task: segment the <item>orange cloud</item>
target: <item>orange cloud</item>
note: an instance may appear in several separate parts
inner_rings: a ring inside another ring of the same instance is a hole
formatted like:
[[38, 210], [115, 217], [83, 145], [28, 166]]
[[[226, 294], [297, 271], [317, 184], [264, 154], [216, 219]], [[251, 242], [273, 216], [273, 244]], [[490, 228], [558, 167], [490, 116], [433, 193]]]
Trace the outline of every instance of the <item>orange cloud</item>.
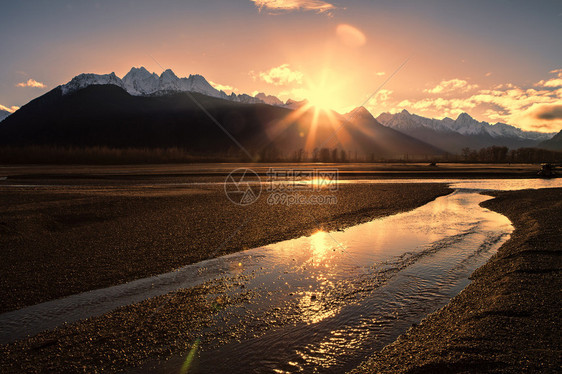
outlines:
[[360, 47], [366, 43], [366, 37], [364, 33], [358, 29], [353, 26], [346, 24], [341, 24], [337, 26], [336, 31], [337, 35], [342, 42], [346, 45], [352, 47]]
[[232, 92], [237, 91], [235, 88], [229, 85], [223, 85], [218, 83], [212, 82], [214, 81], [209, 81], [210, 84], [216, 89], [220, 91], [225, 91], [225, 92], [229, 91]]
[[552, 120], [562, 120], [562, 105], [543, 105], [536, 109], [535, 113], [535, 117], [538, 119], [551, 121]]
[[0, 104], [0, 110], [5, 111], [10, 113], [14, 113], [15, 111], [19, 109], [19, 107], [15, 106], [7, 107], [3, 105]]
[[324, 13], [329, 14], [337, 8], [332, 4], [324, 1], [318, 0], [250, 0], [258, 7], [260, 11], [265, 8], [272, 10], [278, 10], [287, 11], [298, 10], [313, 11], [317, 13]]
[[42, 88], [46, 88], [46, 85], [33, 79], [28, 79], [28, 81], [27, 82], [23, 82], [16, 84], [16, 87], [25, 87]]
[[[407, 99], [395, 104], [391, 111], [395, 112], [405, 108], [433, 115], [454, 117], [462, 112], [479, 113], [483, 114], [488, 120], [497, 121], [512, 124], [523, 129], [558, 132], [562, 127], [562, 88], [552, 89], [552, 85], [544, 84], [552, 80], [543, 80], [534, 85], [540, 87], [540, 89], [520, 87], [511, 83], [497, 85], [491, 89], [481, 89], [471, 94], [467, 90], [474, 89], [476, 85], [472, 85], [463, 80], [454, 79], [442, 83], [434, 88], [423, 91], [430, 93], [454, 93], [453, 97], [426, 98], [419, 100]], [[554, 73], [562, 75], [562, 71], [553, 71]]]
[[424, 90], [424, 92], [435, 94], [440, 93], [447, 93], [457, 91], [462, 91], [464, 92], [469, 91], [478, 87], [478, 85], [474, 84], [473, 85], [469, 84], [466, 80], [458, 79], [452, 79], [450, 80], [444, 80], [433, 88]]
[[[279, 66], [272, 68], [266, 72], [260, 72], [257, 76], [261, 80], [269, 84], [272, 84], [278, 86], [286, 85], [294, 83], [301, 84], [303, 77], [303, 73], [298, 71], [291, 70], [289, 64], [283, 64]], [[250, 71], [250, 75], [255, 79], [256, 78], [256, 74]]]
[[381, 89], [370, 99], [368, 105], [373, 105], [371, 106], [386, 104], [389, 100], [393, 92], [392, 90], [382, 89]]

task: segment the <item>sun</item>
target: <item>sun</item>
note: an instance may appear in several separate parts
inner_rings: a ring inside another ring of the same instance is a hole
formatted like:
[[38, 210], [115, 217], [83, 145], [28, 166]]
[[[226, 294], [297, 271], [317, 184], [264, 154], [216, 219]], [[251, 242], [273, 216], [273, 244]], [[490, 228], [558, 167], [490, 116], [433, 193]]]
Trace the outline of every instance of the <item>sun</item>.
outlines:
[[343, 86], [343, 78], [330, 69], [325, 68], [320, 70], [318, 75], [314, 78], [306, 79], [305, 85], [302, 91], [302, 95], [308, 101], [308, 105], [324, 112], [337, 111], [342, 105], [341, 98], [341, 93]]
[[325, 111], [334, 110], [342, 104], [338, 100], [337, 95], [327, 87], [323, 87], [319, 86], [317, 87], [312, 87], [307, 90], [306, 98], [311, 106]]
[[305, 95], [307, 100], [310, 105], [316, 108], [320, 109], [324, 111], [336, 110], [341, 104], [341, 103], [335, 89], [326, 84], [309, 84], [309, 87], [305, 91]]

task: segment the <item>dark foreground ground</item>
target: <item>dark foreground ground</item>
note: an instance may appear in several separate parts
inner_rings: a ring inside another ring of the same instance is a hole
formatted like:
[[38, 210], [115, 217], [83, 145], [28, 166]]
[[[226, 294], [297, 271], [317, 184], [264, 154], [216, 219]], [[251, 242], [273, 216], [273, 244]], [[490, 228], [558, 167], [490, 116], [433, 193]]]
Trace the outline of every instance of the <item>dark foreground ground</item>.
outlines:
[[451, 191], [444, 184], [340, 185], [337, 191], [300, 192], [305, 195], [316, 194], [335, 195], [337, 204], [309, 205], [268, 205], [265, 191], [258, 201], [248, 206], [235, 205], [226, 198], [223, 185], [178, 186], [151, 175], [149, 183], [138, 178], [113, 177], [108, 180], [71, 178], [67, 176], [63, 183], [39, 186], [18, 186], [11, 180], [0, 182], [0, 298], [0, 313], [85, 291], [109, 286], [170, 271], [181, 266], [224, 254], [310, 234], [320, 229], [335, 229], [357, 224], [377, 217], [413, 209]]
[[396, 341], [379, 352], [354, 373], [469, 373], [482, 372], [515, 373], [530, 372], [553, 373], [562, 371], [562, 256], [562, 189], [546, 189], [493, 193], [495, 199], [484, 202], [483, 206], [506, 215], [514, 224], [515, 230], [510, 239], [489, 262], [473, 274], [473, 282], [445, 307], [429, 316], [419, 326], [414, 326]]

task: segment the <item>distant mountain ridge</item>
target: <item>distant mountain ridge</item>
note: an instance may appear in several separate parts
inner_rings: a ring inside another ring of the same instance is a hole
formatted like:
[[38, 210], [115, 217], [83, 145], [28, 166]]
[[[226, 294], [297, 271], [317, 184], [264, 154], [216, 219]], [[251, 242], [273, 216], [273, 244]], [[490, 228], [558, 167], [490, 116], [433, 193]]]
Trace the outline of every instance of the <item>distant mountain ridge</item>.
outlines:
[[0, 122], [2, 121], [10, 115], [11, 113], [7, 111], [1, 110], [0, 111]]
[[[393, 159], [408, 155], [431, 156], [445, 153], [430, 145], [382, 125], [363, 108], [348, 117], [334, 113], [318, 112], [307, 105], [295, 117], [292, 109], [264, 104], [247, 104], [194, 92], [163, 92], [153, 95], [132, 95], [119, 85], [112, 75], [101, 78], [110, 80], [111, 84], [92, 84], [82, 88], [78, 85], [56, 88], [20, 108], [0, 125], [0, 145], [22, 146], [39, 145], [44, 146], [134, 148], [165, 148], [176, 147], [186, 150], [199, 157], [208, 158], [245, 156], [232, 140], [231, 135], [257, 160], [298, 159], [344, 160], [351, 154], [364, 158]], [[145, 86], [137, 85], [135, 91], [145, 90]], [[334, 128], [341, 128], [340, 132], [334, 133]], [[217, 126], [215, 120], [222, 125]]]
[[274, 96], [268, 95], [261, 93], [255, 97], [245, 94], [238, 94], [232, 93], [229, 95], [223, 91], [215, 88], [202, 76], [197, 74], [185, 78], [180, 78], [170, 69], [165, 70], [160, 76], [155, 73], [151, 73], [143, 67], [138, 68], [134, 67], [121, 79], [115, 73], [105, 74], [90, 74], [92, 73], [81, 74], [75, 77], [69, 82], [61, 86], [63, 95], [69, 94], [93, 85], [114, 85], [123, 89], [133, 96], [153, 96], [181, 92], [194, 92], [203, 94], [207, 96], [218, 98], [235, 102], [252, 104], [265, 103], [278, 106], [284, 106], [283, 102]]
[[538, 147], [544, 149], [558, 151], [562, 151], [562, 129], [560, 132], [550, 139], [542, 142], [538, 144]]
[[512, 148], [531, 147], [537, 146], [540, 142], [550, 139], [556, 133], [544, 133], [528, 131], [524, 131], [514, 126], [502, 123], [490, 124], [486, 122], [476, 120], [466, 113], [461, 113], [456, 120], [447, 117], [441, 120], [422, 117], [404, 110], [396, 114], [382, 113], [377, 119], [384, 125], [390, 127], [452, 153], [460, 153], [462, 149], [467, 147], [476, 149], [494, 145]]

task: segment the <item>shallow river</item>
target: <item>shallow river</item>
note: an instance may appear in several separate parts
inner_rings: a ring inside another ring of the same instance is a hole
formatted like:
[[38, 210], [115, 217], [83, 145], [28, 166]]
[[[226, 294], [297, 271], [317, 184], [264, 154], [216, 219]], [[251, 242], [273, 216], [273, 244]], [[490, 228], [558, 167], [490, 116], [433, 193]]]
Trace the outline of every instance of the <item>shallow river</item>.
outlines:
[[[355, 367], [376, 350], [389, 343], [428, 314], [445, 305], [468, 284], [470, 274], [489, 259], [508, 238], [513, 229], [509, 220], [504, 216], [480, 207], [479, 203], [490, 198], [478, 193], [485, 188], [498, 190], [562, 186], [562, 180], [527, 180], [477, 180], [455, 181], [450, 184], [456, 191], [411, 211], [379, 219], [337, 232], [318, 232], [310, 236], [286, 241], [190, 265], [173, 272], [117, 286], [76, 295], [0, 315], [0, 342], [4, 343], [76, 320], [105, 313], [118, 307], [215, 279], [229, 280], [238, 286], [227, 292], [235, 295], [244, 292], [254, 295], [247, 304], [227, 308], [214, 315], [215, 324], [200, 333], [200, 348], [188, 372], [212, 373], [217, 372], [241, 373], [262, 372], [341, 372]], [[179, 373], [187, 354], [162, 362], [152, 362], [138, 372]], [[222, 344], [213, 339], [224, 329], [238, 325], [243, 320], [247, 334]], [[264, 330], [251, 321], [276, 320], [275, 327]], [[373, 183], [368, 181], [353, 181], [350, 183]]]

